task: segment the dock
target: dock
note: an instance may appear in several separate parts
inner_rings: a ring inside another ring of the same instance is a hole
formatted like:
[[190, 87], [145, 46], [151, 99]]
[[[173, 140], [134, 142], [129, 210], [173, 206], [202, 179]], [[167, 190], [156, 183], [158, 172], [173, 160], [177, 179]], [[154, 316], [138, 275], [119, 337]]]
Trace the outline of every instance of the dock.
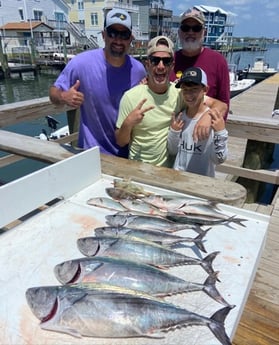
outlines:
[[[136, 182], [151, 184], [202, 197], [213, 198], [217, 197], [225, 203], [270, 216], [265, 248], [262, 255], [252, 287], [236, 332], [233, 339], [233, 345], [279, 345], [279, 292], [278, 288], [279, 274], [279, 193], [277, 192], [270, 205], [264, 205], [245, 202], [245, 189], [233, 180], [235, 176], [250, 178], [255, 182], [260, 181], [279, 184], [279, 177], [278, 170], [272, 171], [263, 169], [255, 170], [242, 168], [247, 140], [257, 140], [261, 142], [279, 143], [279, 118], [272, 117], [272, 112], [278, 104], [279, 73], [254, 86], [231, 100], [231, 110], [227, 122], [227, 126], [229, 133], [229, 156], [227, 161], [218, 168], [218, 173], [215, 179], [198, 177], [194, 174], [184, 173], [178, 173], [170, 169], [155, 167], [139, 162], [133, 162], [114, 157], [102, 155], [101, 160], [102, 172], [123, 178], [132, 176]], [[46, 159], [51, 164], [77, 153], [69, 150], [64, 144], [77, 138], [73, 135], [58, 142], [49, 142], [37, 143], [37, 139], [14, 134], [1, 130], [0, 139], [0, 149], [11, 154], [0, 159], [0, 167], [25, 157], [41, 160]], [[68, 110], [54, 107], [47, 98], [0, 107], [0, 127], [7, 126], [11, 124]], [[17, 224], [11, 224], [2, 230], [7, 231]], [[50, 153], [55, 150], [55, 160]], [[20, 217], [19, 222], [24, 221], [25, 217]], [[42, 209], [52, 206], [44, 205]]]

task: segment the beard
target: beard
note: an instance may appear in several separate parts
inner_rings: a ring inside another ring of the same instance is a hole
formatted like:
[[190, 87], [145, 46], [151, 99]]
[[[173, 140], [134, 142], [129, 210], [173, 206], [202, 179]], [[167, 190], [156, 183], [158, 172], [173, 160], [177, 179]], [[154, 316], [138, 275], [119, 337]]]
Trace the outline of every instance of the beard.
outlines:
[[120, 49], [120, 47], [117, 47], [113, 46], [115, 45], [110, 45], [110, 54], [114, 57], [123, 57], [126, 53], [125, 45], [121, 47], [123, 49]]
[[203, 39], [197, 40], [199, 39], [193, 40], [195, 41], [191, 40], [190, 40], [185, 39], [181, 40], [182, 49], [190, 52], [194, 52], [198, 50], [202, 47], [203, 43]]

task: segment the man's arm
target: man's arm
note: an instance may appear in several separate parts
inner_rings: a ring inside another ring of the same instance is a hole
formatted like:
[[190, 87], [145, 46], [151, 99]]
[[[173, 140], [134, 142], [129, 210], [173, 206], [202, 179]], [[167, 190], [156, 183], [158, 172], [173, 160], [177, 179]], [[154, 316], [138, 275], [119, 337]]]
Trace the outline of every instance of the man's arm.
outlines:
[[80, 81], [78, 79], [76, 82], [69, 90], [65, 91], [58, 88], [54, 86], [51, 86], [49, 90], [49, 97], [51, 102], [58, 105], [63, 105], [67, 104], [69, 106], [76, 108], [80, 107], [84, 100], [84, 96], [83, 93], [79, 92], [78, 89], [80, 85]]
[[[197, 123], [194, 129], [193, 133], [193, 137], [194, 141], [203, 140], [207, 138], [208, 138], [210, 132], [211, 126], [211, 117], [210, 115], [207, 111], [200, 119]], [[218, 115], [222, 115], [224, 119], [225, 118], [228, 110], [228, 108], [227, 104], [216, 99], [210, 97], [206, 97], [205, 101], [206, 105], [210, 108], [210, 112], [216, 113]]]

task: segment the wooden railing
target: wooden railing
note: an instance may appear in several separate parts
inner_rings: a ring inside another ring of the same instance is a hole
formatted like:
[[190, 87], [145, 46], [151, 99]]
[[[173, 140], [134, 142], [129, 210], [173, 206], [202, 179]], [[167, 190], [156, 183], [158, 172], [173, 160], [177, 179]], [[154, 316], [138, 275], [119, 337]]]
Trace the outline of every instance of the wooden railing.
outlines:
[[[68, 107], [60, 107], [53, 105], [47, 97], [26, 101], [8, 104], [0, 106], [0, 127], [2, 128], [9, 125], [32, 120], [46, 116], [59, 114], [62, 112], [68, 112], [72, 109]], [[234, 116], [230, 115], [227, 121], [227, 128], [229, 132], [229, 136], [240, 138], [255, 140], [263, 142], [279, 144], [279, 124], [272, 120], [259, 120], [251, 121], [251, 118], [246, 118], [238, 116]], [[20, 145], [16, 144], [13, 140], [8, 141], [9, 134], [1, 131], [0, 138], [0, 150], [11, 153], [10, 155], [0, 158], [0, 168], [15, 162], [26, 157], [37, 159], [41, 155], [35, 154], [32, 156], [31, 152], [28, 156], [28, 140], [30, 143], [30, 137], [24, 136], [20, 136]], [[247, 169], [228, 162], [218, 166], [217, 170], [226, 174], [247, 178], [253, 180], [279, 185], [279, 170], [271, 171], [262, 169], [258, 170]], [[75, 140], [78, 133], [74, 133], [69, 136], [63, 138], [56, 141], [62, 144]], [[50, 160], [49, 153], [45, 155], [41, 151], [42, 160], [52, 163], [58, 159]], [[25, 147], [25, 151], [18, 148], [20, 147]], [[71, 116], [74, 117], [73, 111]], [[34, 150], [30, 147], [30, 151]]]

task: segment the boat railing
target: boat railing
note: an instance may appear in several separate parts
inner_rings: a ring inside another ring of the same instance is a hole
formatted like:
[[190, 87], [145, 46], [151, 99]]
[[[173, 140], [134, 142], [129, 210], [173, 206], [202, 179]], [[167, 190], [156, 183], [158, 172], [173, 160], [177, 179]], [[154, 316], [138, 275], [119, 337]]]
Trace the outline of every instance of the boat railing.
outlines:
[[[63, 154], [62, 148], [65, 143], [72, 143], [77, 139], [76, 124], [78, 121], [79, 112], [66, 106], [63, 107], [54, 105], [50, 102], [48, 97], [29, 100], [2, 105], [0, 107], [0, 127], [2, 128], [22, 122], [22, 123], [44, 117], [48, 115], [55, 116], [63, 112], [67, 113], [70, 130], [70, 135], [54, 141], [57, 145], [51, 146], [52, 151], [56, 146], [60, 154], [55, 154], [55, 158], [50, 157], [49, 148], [49, 144], [54, 142], [40, 140], [40, 144], [36, 145], [38, 139], [23, 135], [20, 136], [20, 145], [14, 139], [17, 134], [4, 130], [0, 130], [0, 150], [9, 154], [0, 158], [0, 168], [8, 165], [24, 158], [30, 158], [46, 162], [53, 163], [69, 156]], [[246, 117], [230, 115], [227, 121], [226, 126], [230, 136], [247, 140], [253, 140], [268, 143], [279, 144], [279, 127], [277, 122], [265, 119], [254, 119]], [[279, 170], [273, 171], [263, 169], [257, 170], [248, 169], [234, 163], [226, 162], [217, 167], [217, 171], [237, 177], [243, 177], [249, 179], [279, 185]], [[10, 140], [6, 139], [10, 137]]]

